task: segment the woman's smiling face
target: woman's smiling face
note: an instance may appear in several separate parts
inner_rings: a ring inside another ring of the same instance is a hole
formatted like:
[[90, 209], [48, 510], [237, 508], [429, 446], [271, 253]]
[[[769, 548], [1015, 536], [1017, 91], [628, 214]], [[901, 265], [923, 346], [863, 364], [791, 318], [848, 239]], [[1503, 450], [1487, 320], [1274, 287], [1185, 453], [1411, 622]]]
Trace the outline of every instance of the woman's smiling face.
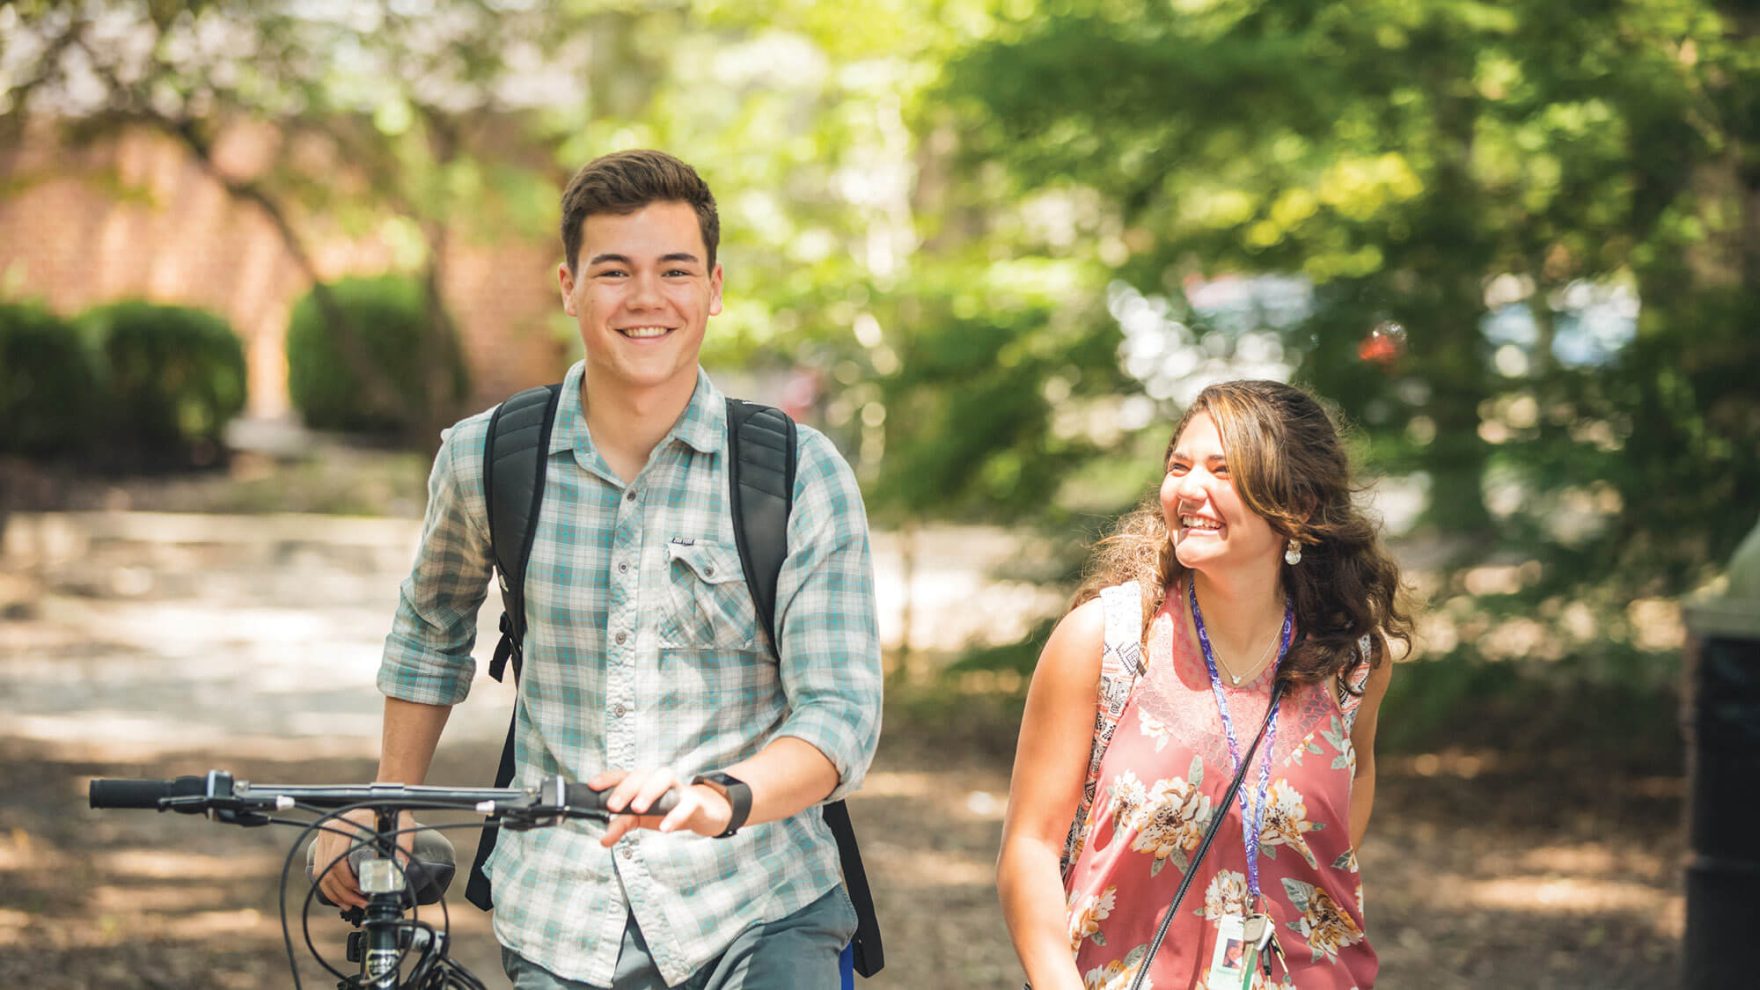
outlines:
[[1160, 501], [1179, 565], [1194, 571], [1209, 572], [1273, 563], [1283, 551], [1283, 540], [1266, 519], [1248, 509], [1236, 490], [1219, 431], [1208, 413], [1200, 412], [1191, 417], [1175, 442], [1160, 491]]

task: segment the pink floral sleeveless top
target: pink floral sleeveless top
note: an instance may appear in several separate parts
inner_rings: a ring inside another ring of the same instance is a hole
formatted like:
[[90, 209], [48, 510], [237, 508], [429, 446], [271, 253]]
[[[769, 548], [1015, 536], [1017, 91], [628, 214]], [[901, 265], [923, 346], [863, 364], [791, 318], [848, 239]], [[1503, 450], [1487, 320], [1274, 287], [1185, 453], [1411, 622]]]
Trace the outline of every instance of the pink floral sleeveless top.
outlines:
[[[1070, 941], [1087, 988], [1127, 989], [1174, 894], [1234, 773], [1227, 742], [1202, 655], [1194, 644], [1182, 589], [1174, 588], [1149, 626], [1147, 668], [1135, 683], [1101, 764], [1098, 786], [1068, 881]], [[1280, 709], [1268, 798], [1260, 838], [1260, 884], [1266, 911], [1273, 920], [1289, 971], [1274, 961], [1270, 986], [1306, 990], [1367, 990], [1376, 982], [1377, 956], [1365, 938], [1362, 888], [1347, 825], [1355, 756], [1350, 737], [1359, 699], [1325, 684], [1287, 689]], [[1250, 912], [1241, 808], [1236, 800], [1202, 864], [1142, 986], [1156, 990], [1203, 988], [1221, 918]], [[1243, 753], [1265, 718], [1272, 682], [1269, 667], [1254, 680], [1238, 687], [1222, 682]], [[1249, 799], [1256, 795], [1259, 770], [1253, 769], [1242, 786]], [[1367, 664], [1360, 664], [1348, 677], [1358, 689], [1367, 680]]]

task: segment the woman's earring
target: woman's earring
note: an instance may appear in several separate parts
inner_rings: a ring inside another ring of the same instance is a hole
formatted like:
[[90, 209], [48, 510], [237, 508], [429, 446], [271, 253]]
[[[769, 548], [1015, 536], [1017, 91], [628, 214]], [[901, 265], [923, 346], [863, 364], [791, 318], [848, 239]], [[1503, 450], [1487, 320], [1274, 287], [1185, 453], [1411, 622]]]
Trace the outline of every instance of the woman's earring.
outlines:
[[1302, 559], [1301, 545], [1296, 541], [1291, 539], [1288, 544], [1284, 557], [1285, 562], [1292, 566], [1299, 564]]

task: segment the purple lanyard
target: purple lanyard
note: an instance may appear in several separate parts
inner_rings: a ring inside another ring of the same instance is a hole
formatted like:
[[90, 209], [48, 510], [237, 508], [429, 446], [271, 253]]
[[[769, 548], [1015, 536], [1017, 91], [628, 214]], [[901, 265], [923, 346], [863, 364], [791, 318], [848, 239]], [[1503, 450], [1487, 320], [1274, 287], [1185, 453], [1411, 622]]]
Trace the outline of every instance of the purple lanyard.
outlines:
[[[1249, 894], [1256, 905], [1260, 896], [1258, 856], [1265, 806], [1268, 801], [1270, 774], [1275, 742], [1277, 714], [1281, 704], [1281, 697], [1273, 701], [1269, 715], [1264, 755], [1253, 808], [1249, 808], [1244, 790], [1239, 793], [1247, 864]], [[1221, 683], [1213, 651], [1202, 616], [1195, 590], [1195, 581], [1188, 581], [1188, 596], [1198, 637], [1223, 725], [1234, 772], [1239, 773], [1241, 758], [1228, 704]], [[1271, 668], [1274, 676], [1290, 645], [1293, 628], [1293, 608], [1286, 597], [1285, 612], [1278, 655]]]

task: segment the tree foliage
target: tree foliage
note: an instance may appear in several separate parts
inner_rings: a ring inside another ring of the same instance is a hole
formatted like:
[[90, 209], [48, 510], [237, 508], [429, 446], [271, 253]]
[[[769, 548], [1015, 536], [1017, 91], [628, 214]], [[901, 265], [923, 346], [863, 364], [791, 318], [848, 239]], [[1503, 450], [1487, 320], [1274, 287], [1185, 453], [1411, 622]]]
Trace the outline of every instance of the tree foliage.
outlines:
[[[86, 0], [71, 4], [25, 4], [2, 24], [13, 68], [0, 123], [17, 135], [32, 120], [45, 121], [73, 139], [98, 140], [131, 128], [147, 128], [175, 139], [232, 197], [259, 210], [271, 222], [296, 266], [317, 288], [316, 305], [338, 329], [340, 350], [352, 373], [371, 390], [392, 392], [347, 313], [327, 294], [316, 245], [338, 235], [376, 238], [388, 247], [397, 268], [415, 274], [423, 289], [425, 333], [409, 356], [424, 382], [427, 406], [411, 430], [427, 444], [437, 443], [438, 427], [458, 413], [448, 357], [457, 350], [457, 331], [442, 301], [450, 249], [459, 238], [535, 235], [553, 197], [555, 121], [546, 118], [545, 86], [566, 85], [583, 52], [575, 27], [594, 16], [572, 5], [528, 7], [465, 2], [304, 5], [268, 0], [211, 0], [193, 5]], [[224, 143], [235, 131], [269, 134], [276, 144], [263, 163], [242, 166], [225, 155]]]
[[[1741, 5], [1700, 0], [1363, 0], [1103, 0], [900, 0], [864, 5], [857, 30], [844, 8], [823, 3], [379, 2], [317, 8], [254, 0], [175, 5], [90, 2], [14, 5], [3, 124], [46, 114], [98, 133], [145, 123], [183, 140], [237, 195], [266, 209], [293, 246], [332, 230], [375, 234], [398, 249], [428, 296], [427, 396], [443, 397], [445, 247], [459, 237], [549, 236], [557, 187], [580, 162], [620, 147], [668, 147], [702, 168], [722, 202], [728, 307], [709, 335], [711, 366], [812, 369], [825, 384], [824, 421], [858, 463], [876, 519], [1059, 520], [1118, 507], [1146, 485], [1174, 400], [1130, 372], [1131, 319], [1211, 363], [1269, 354], [1360, 422], [1377, 469], [1428, 479], [1429, 524], [1474, 558], [1541, 551], [1554, 566], [1532, 594], [1557, 599], [1588, 578], [1615, 575], [1623, 595], [1679, 592], [1723, 558], [1759, 503], [1754, 286], [1759, 285], [1754, 22]], [[1313, 287], [1301, 313], [1257, 329], [1197, 298], [1221, 276], [1290, 275]], [[219, 134], [244, 121], [273, 126], [283, 151], [259, 174], [227, 173], [211, 153]], [[1636, 339], [1599, 342], [1583, 297], [1637, 299]], [[1404, 348], [1366, 335], [1388, 321], [1405, 327]]]
[[[1698, 578], [1751, 522], [1760, 484], [1753, 463], [1760, 409], [1753, 386], [1728, 369], [1758, 366], [1750, 285], [1719, 288], [1712, 258], [1750, 250], [1756, 170], [1750, 169], [1755, 40], [1749, 23], [1710, 4], [1657, 0], [1511, 3], [1385, 2], [1112, 3], [1024, 16], [952, 63], [945, 93], [961, 110], [973, 157], [1003, 163], [1026, 189], [1089, 191], [1117, 213], [1129, 251], [1115, 271], [1145, 292], [1175, 295], [1191, 276], [1257, 272], [1300, 273], [1316, 284], [1314, 313], [1285, 336], [1302, 358], [1299, 374], [1369, 427], [1380, 464], [1430, 478], [1430, 521], [1448, 533], [1492, 532], [1473, 552], [1551, 546], [1574, 561], [1571, 580], [1632, 568], [1628, 587], [1679, 590]], [[1622, 352], [1586, 362], [1558, 358], [1572, 293], [1623, 282], [1643, 301], [1638, 340]], [[1554, 532], [1572, 499], [1616, 507], [1618, 522], [1587, 543]], [[1531, 340], [1504, 352], [1486, 328], [1495, 308], [1521, 302], [1533, 318]], [[1387, 319], [1409, 331], [1408, 353], [1379, 365], [1362, 359], [1366, 330]]]

